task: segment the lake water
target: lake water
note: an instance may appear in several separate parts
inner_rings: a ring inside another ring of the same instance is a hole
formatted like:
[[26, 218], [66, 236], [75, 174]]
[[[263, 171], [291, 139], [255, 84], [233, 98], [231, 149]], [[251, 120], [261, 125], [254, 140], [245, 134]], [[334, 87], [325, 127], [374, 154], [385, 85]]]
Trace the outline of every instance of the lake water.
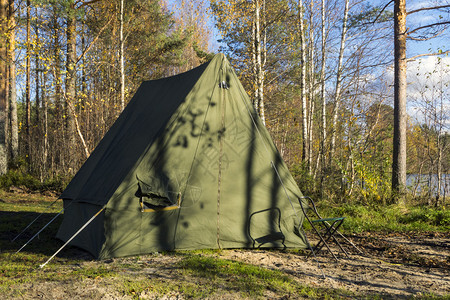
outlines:
[[[409, 174], [407, 177], [407, 187], [412, 193], [417, 184], [416, 194], [420, 194], [422, 190], [423, 191], [430, 191], [432, 195], [436, 196], [437, 194], [438, 178], [436, 174], [429, 175], [421, 174], [423, 175], [413, 174]], [[441, 174], [441, 196], [446, 196], [446, 197], [450, 196], [450, 174]]]

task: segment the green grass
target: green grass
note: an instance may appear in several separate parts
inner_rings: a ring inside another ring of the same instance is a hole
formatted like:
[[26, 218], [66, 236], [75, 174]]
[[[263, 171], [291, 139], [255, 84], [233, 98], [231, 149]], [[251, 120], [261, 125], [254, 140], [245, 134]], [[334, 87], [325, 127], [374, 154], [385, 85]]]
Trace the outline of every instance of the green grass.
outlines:
[[291, 298], [335, 299], [341, 296], [353, 296], [352, 293], [337, 289], [327, 289], [307, 287], [294, 280], [288, 275], [278, 270], [272, 270], [237, 261], [222, 259], [208, 251], [203, 254], [197, 254], [202, 251], [184, 251], [165, 255], [182, 256], [180, 260], [173, 266], [175, 280], [155, 278], [143, 278], [123, 281], [123, 293], [137, 297], [143, 293], [147, 292], [153, 295], [174, 295], [181, 294], [185, 297], [197, 299], [210, 298], [219, 299], [223, 296], [232, 294], [236, 297], [247, 299], [265, 299], [271, 296]]
[[[231, 295], [235, 298], [245, 298], [249, 299], [282, 298], [342, 299], [355, 298], [381, 299], [379, 295], [361, 295], [342, 290], [310, 287], [304, 285], [288, 273], [278, 270], [265, 268], [247, 263], [220, 258], [221, 250], [204, 250], [171, 252], [124, 259], [117, 259], [106, 262], [98, 262], [87, 256], [80, 255], [80, 251], [69, 247], [65, 249], [42, 270], [38, 267], [63, 244], [54, 237], [61, 221], [60, 217], [21, 252], [15, 255], [15, 251], [62, 209], [60, 200], [48, 210], [47, 206], [55, 199], [37, 194], [11, 194], [0, 191], [0, 265], [0, 295], [10, 299], [30, 296], [29, 287], [52, 283], [65, 287], [67, 283], [73, 283], [81, 289], [89, 287], [94, 282], [109, 291], [114, 290], [116, 296], [126, 295], [138, 299], [143, 296], [159, 297], [165, 295], [180, 296], [193, 299], [220, 298], [226, 295]], [[324, 216], [343, 215], [347, 217], [344, 230], [348, 232], [377, 231], [442, 231], [449, 230], [449, 212], [445, 209], [435, 209], [416, 207], [403, 208], [396, 206], [377, 208], [358, 205], [342, 205], [336, 208], [322, 203], [319, 209]], [[16, 242], [10, 242], [20, 231], [40, 213], [43, 213], [40, 219], [22, 236]], [[169, 265], [160, 264], [152, 265], [153, 258], [163, 258], [159, 261], [174, 261]], [[423, 295], [422, 299], [432, 299], [439, 298], [432, 295]], [[157, 271], [161, 268], [165, 268], [164, 277]]]
[[320, 203], [319, 210], [323, 216], [343, 216], [347, 217], [341, 229], [348, 233], [354, 233], [375, 231], [390, 232], [403, 232], [414, 231], [429, 232], [433, 231], [438, 232], [448, 232], [450, 229], [450, 211], [444, 207], [440, 208], [420, 207], [421, 206], [405, 207], [396, 205], [382, 206], [377, 207], [353, 204], [344, 204], [339, 206]]
[[[44, 268], [40, 270], [39, 265], [46, 261], [49, 256], [61, 246], [62, 242], [54, 238], [61, 220], [57, 219], [18, 254], [14, 252], [50, 220], [62, 209], [62, 203], [59, 201], [49, 208], [54, 199], [36, 194], [13, 194], [0, 191], [0, 216], [2, 220], [0, 224], [0, 294], [11, 299], [29, 296], [28, 286], [38, 286], [42, 284], [54, 283], [63, 286], [69, 282], [77, 284], [82, 289], [86, 280], [94, 280], [115, 291], [117, 295], [128, 295], [137, 299], [145, 293], [155, 296], [172, 295], [182, 295], [186, 298], [200, 299], [211, 297], [216, 298], [231, 294], [244, 298], [266, 298], [268, 294], [278, 298], [291, 295], [302, 295], [306, 297], [330, 299], [338, 292], [348, 295], [346, 292], [306, 287], [295, 281], [288, 274], [275, 270], [271, 270], [245, 263], [221, 259], [218, 256], [220, 250], [204, 250], [173, 252], [161, 254], [168, 258], [173, 257], [176, 262], [170, 266], [170, 278], [158, 276], [158, 272], [148, 274], [140, 257], [129, 259], [118, 259], [107, 263], [93, 261], [89, 258], [76, 259], [81, 256], [78, 250], [69, 247], [65, 249]], [[10, 241], [41, 213], [43, 213], [35, 224], [14, 242]]]

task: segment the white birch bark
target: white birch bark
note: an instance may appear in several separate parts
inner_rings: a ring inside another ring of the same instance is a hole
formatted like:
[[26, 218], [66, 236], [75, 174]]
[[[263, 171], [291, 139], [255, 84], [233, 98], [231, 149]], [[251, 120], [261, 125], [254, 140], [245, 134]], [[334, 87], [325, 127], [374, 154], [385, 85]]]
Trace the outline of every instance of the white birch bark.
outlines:
[[[326, 56], [326, 31], [325, 26], [326, 4], [326, 0], [322, 0], [321, 17], [321, 51], [322, 49], [321, 58], [321, 71], [320, 75], [321, 85], [321, 92], [322, 114], [322, 118], [321, 147], [320, 151], [321, 163], [322, 172], [325, 170], [326, 164], [325, 148], [327, 135], [326, 124], [326, 108], [325, 85], [325, 78]], [[323, 177], [321, 181], [323, 183]]]
[[329, 165], [331, 165], [335, 150], [336, 139], [337, 121], [339, 113], [341, 100], [342, 75], [343, 67], [343, 60], [345, 45], [347, 29], [347, 24], [349, 8], [349, 0], [345, 1], [344, 15], [342, 27], [342, 31], [340, 45], [338, 64], [336, 78], [335, 92], [334, 97], [334, 101], [335, 105], [333, 113], [331, 137], [330, 146], [329, 161]]
[[307, 144], [308, 140], [307, 115], [307, 105], [305, 89], [306, 87], [306, 55], [305, 34], [303, 18], [304, 18], [303, 12], [304, 8], [302, 0], [298, 0], [298, 15], [299, 31], [300, 39], [301, 55], [301, 59], [300, 90], [300, 95], [302, 106], [302, 161], [306, 163], [309, 161], [307, 156], [308, 154], [308, 148]]

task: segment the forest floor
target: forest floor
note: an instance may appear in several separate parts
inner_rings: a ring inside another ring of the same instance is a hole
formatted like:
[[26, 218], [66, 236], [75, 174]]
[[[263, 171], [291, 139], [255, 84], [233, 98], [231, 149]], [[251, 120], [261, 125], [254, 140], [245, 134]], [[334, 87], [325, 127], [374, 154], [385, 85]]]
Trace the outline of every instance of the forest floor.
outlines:
[[[405, 234], [367, 233], [352, 236], [351, 240], [365, 253], [363, 255], [351, 254], [348, 258], [341, 255], [337, 261], [327, 253], [320, 253], [315, 259], [311, 257], [307, 260], [302, 256], [290, 253], [258, 251], [232, 250], [225, 252], [220, 256], [231, 259], [240, 260], [267, 268], [275, 268], [287, 273], [303, 284], [316, 287], [346, 290], [352, 292], [356, 295], [379, 295], [383, 298], [410, 298], [416, 296], [431, 294], [450, 297], [450, 233]], [[336, 254], [338, 249], [332, 249]]]
[[[311, 298], [316, 299], [385, 298], [450, 298], [450, 232], [368, 233], [354, 234], [348, 237], [365, 253], [361, 255], [349, 248], [350, 256], [346, 257], [335, 248], [331, 249], [339, 256], [337, 261], [328, 253], [323, 251], [316, 256], [307, 258], [304, 251], [288, 250], [256, 250], [234, 249], [215, 251], [179, 251], [97, 261], [83, 251], [73, 248], [66, 249], [43, 269], [37, 268], [61, 243], [53, 238], [57, 223], [46, 238], [43, 234], [37, 243], [22, 253], [14, 254], [17, 247], [25, 241], [25, 237], [13, 245], [9, 241], [20, 231], [16, 227], [12, 233], [9, 227], [3, 223], [0, 227], [0, 291], [3, 299], [173, 299], [207, 298], [212, 299], [239, 299], [243, 298], [288, 299]], [[22, 202], [4, 198], [0, 200], [0, 222], [16, 223], [15, 217], [24, 219], [24, 215], [11, 211], [12, 206], [17, 208]], [[237, 263], [276, 273], [269, 283], [264, 281], [259, 289], [251, 293], [252, 284], [261, 278], [274, 275], [262, 272], [259, 276], [243, 268], [245, 275], [226, 271], [231, 268]], [[278, 289], [277, 284], [281, 286], [284, 282], [294, 282], [295, 288]], [[48, 202], [38, 204], [45, 206]], [[243, 284], [238, 282], [249, 280]]]

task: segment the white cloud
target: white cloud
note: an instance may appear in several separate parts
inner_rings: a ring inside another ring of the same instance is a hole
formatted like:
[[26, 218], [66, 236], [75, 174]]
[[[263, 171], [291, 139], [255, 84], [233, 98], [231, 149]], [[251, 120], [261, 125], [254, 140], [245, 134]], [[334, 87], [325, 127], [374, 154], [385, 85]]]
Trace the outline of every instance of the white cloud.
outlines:
[[[408, 114], [412, 116], [416, 121], [422, 123], [430, 120], [431, 116], [438, 116], [439, 122], [443, 122], [445, 131], [450, 131], [450, 57], [446, 56], [442, 57], [430, 56], [414, 61], [408, 63], [407, 78], [408, 85], [407, 88]], [[429, 118], [424, 117], [426, 114], [430, 114]]]

